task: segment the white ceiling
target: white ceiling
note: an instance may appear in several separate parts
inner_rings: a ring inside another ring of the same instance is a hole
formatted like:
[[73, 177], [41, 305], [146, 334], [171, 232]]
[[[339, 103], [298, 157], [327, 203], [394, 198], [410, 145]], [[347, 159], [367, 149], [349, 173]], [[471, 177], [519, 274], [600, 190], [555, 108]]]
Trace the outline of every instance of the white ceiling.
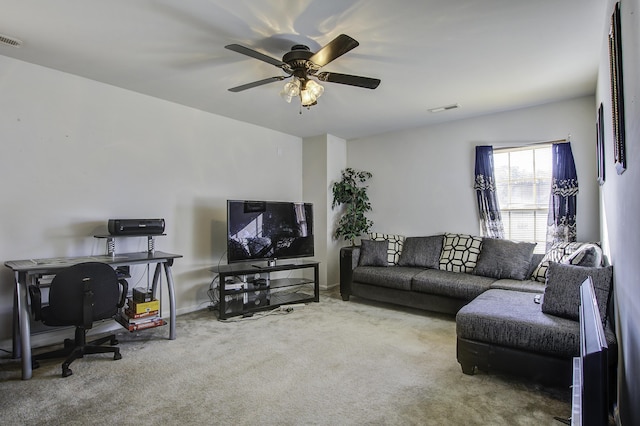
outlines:
[[[605, 21], [605, 2], [595, 0], [173, 0], [0, 0], [0, 34], [23, 40], [21, 49], [0, 45], [0, 54], [73, 74], [231, 118], [302, 137], [329, 134], [348, 139], [593, 94]], [[283, 81], [232, 94], [228, 88], [285, 73], [277, 67], [223, 48], [227, 44], [238, 43], [279, 59], [295, 44], [305, 44], [315, 51], [343, 32], [358, 40], [361, 45], [321, 69], [382, 79], [380, 86], [374, 90], [324, 82], [325, 90], [317, 105], [301, 111], [299, 102], [286, 103], [279, 95]], [[428, 108], [458, 103], [460, 109], [430, 114]]]

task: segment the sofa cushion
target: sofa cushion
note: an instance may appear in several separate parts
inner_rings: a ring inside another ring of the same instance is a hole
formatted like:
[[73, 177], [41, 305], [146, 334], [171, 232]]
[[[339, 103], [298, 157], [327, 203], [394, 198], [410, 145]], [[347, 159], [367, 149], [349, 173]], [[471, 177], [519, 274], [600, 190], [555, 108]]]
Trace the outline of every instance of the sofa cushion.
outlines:
[[439, 263], [443, 242], [443, 235], [433, 235], [435, 236], [415, 237], [409, 237], [405, 238], [401, 254], [400, 254], [398, 266], [412, 266], [436, 269], [439, 267]]
[[535, 243], [521, 242], [517, 242], [503, 239], [487, 238], [483, 238], [482, 243], [482, 248], [474, 272], [475, 274], [500, 279], [506, 278], [520, 280], [527, 278], [527, 273], [530, 267], [533, 251], [536, 245]]
[[607, 318], [607, 311], [614, 267], [583, 267], [551, 262], [548, 269], [546, 286], [542, 308], [543, 312], [554, 315], [575, 320], [579, 320], [580, 292], [580, 286], [588, 276], [592, 277], [595, 293], [601, 318], [604, 324]]
[[518, 291], [533, 293], [544, 293], [545, 289], [545, 284], [537, 281], [527, 279], [523, 280], [505, 279], [497, 280], [491, 284], [491, 289], [500, 289]]
[[[541, 282], [545, 282], [548, 268], [550, 262], [567, 263], [573, 253], [586, 247], [599, 247], [597, 244], [581, 242], [557, 242], [559, 243], [554, 243], [544, 256], [532, 275], [532, 278]], [[581, 266], [600, 266], [599, 264], [595, 265], [588, 265], [586, 262], [581, 264]], [[602, 258], [600, 254], [600, 262]]]
[[393, 266], [384, 267], [362, 266], [357, 266], [353, 272], [353, 281], [363, 283], [384, 287], [393, 288], [407, 291], [411, 290], [411, 283], [414, 276], [421, 271], [421, 269], [409, 267]]
[[358, 265], [361, 266], [388, 266], [387, 257], [387, 252], [388, 244], [386, 240], [377, 241], [371, 240], [361, 240], [360, 255]]
[[469, 274], [431, 269], [427, 269], [417, 274], [413, 277], [412, 290], [417, 292], [447, 296], [466, 300], [470, 300], [489, 289], [494, 280], [496, 279]]
[[464, 234], [454, 234], [448, 233], [444, 235], [443, 246], [439, 262], [439, 269], [444, 271], [459, 272], [472, 272], [476, 265], [482, 244], [482, 238]]
[[399, 260], [400, 254], [402, 250], [405, 237], [401, 235], [378, 233], [370, 233], [369, 236], [371, 240], [378, 241], [382, 241], [386, 240], [388, 244], [388, 248], [387, 259], [389, 265], [397, 265]]
[[456, 316], [456, 331], [458, 337], [546, 354], [550, 354], [562, 357], [572, 357], [579, 355], [579, 322], [556, 316], [543, 313], [540, 304], [535, 302], [535, 295], [531, 293], [497, 289], [492, 289], [483, 293], [459, 310]]

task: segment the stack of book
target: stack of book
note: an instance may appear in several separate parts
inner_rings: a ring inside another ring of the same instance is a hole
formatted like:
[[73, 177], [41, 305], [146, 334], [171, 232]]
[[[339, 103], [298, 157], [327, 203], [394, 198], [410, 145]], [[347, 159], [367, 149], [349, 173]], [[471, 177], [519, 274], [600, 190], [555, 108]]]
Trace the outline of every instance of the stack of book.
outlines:
[[145, 329], [165, 325], [166, 323], [160, 316], [160, 306], [159, 301], [155, 299], [144, 302], [137, 302], [130, 297], [127, 301], [127, 305], [117, 318], [118, 322], [125, 328], [130, 331], [142, 330]]

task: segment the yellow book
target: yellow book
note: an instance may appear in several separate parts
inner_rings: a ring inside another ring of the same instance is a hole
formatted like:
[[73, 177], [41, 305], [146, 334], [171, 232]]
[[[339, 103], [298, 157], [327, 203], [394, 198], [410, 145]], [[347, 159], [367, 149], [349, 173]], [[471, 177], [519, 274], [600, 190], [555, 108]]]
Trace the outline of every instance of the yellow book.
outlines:
[[159, 300], [155, 299], [148, 302], [134, 302], [131, 298], [128, 301], [128, 306], [131, 313], [136, 314], [147, 313], [153, 311], [158, 311], [160, 308], [160, 304]]

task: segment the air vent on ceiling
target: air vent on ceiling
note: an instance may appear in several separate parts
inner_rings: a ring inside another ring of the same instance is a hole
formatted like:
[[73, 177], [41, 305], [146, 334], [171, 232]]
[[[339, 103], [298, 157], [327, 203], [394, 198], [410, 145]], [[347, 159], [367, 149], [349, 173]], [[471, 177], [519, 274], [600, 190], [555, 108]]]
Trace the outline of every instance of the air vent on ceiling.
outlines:
[[461, 106], [458, 104], [453, 104], [451, 105], [443, 106], [429, 109], [428, 111], [434, 113], [445, 111], [458, 108]]
[[1, 34], [0, 35], [0, 45], [5, 45], [14, 47], [18, 48], [22, 46], [23, 42], [21, 40]]

